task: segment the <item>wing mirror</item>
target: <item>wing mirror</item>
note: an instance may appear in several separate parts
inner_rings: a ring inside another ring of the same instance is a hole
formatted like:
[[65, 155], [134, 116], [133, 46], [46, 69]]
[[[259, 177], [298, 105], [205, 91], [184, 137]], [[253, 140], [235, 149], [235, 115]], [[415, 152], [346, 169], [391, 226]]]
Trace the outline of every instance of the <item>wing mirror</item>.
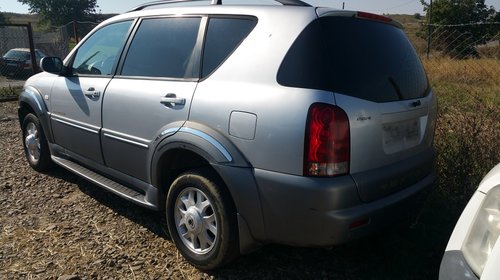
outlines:
[[61, 75], [59, 74], [63, 74], [64, 68], [64, 66], [62, 60], [58, 57], [44, 57], [43, 59], [42, 57], [40, 64], [40, 68], [45, 72]]

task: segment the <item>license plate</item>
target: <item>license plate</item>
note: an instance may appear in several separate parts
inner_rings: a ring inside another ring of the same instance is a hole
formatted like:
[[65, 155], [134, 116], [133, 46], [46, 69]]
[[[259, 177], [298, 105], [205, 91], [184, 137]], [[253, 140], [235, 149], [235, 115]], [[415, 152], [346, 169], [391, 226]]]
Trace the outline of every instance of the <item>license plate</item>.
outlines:
[[385, 124], [383, 126], [383, 137], [384, 147], [387, 152], [391, 153], [417, 146], [420, 140], [420, 123], [418, 119], [413, 119], [411, 120], [398, 122]]

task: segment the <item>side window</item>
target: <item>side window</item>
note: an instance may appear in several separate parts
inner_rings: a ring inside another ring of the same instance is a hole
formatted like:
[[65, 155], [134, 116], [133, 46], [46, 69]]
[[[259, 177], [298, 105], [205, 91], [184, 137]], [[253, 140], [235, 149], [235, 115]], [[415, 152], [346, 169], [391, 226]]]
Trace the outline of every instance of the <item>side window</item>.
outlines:
[[204, 49], [203, 62], [202, 77], [205, 77], [209, 75], [233, 52], [252, 30], [256, 24], [256, 21], [252, 19], [234, 18], [211, 18], [209, 21], [205, 44]]
[[121, 75], [127, 76], [163, 77], [170, 78], [190, 78], [197, 77], [198, 53], [196, 46], [201, 18], [199, 17], [183, 17], [181, 18], [167, 18], [147, 19], [143, 20], [134, 37], [129, 49], [122, 68]]
[[73, 63], [73, 74], [94, 75], [111, 75], [112, 73], [113, 67], [125, 42], [129, 30], [132, 23], [132, 21], [127, 21], [109, 25], [102, 28], [96, 32], [87, 40], [79, 48]]

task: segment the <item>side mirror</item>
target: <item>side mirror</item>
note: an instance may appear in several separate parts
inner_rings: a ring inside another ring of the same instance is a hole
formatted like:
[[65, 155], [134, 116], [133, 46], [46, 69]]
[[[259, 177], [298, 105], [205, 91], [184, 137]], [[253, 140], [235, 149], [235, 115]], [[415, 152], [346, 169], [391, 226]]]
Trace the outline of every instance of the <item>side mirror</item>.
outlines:
[[58, 57], [45, 57], [41, 59], [40, 64], [40, 68], [44, 71], [49, 73], [58, 74], [58, 75], [63, 73], [64, 67], [62, 60]]

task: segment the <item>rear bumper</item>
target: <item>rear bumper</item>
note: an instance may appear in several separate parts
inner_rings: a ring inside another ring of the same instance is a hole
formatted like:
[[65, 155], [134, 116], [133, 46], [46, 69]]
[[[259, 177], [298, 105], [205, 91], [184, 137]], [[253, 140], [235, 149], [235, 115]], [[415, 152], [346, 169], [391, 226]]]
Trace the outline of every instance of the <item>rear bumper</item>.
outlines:
[[[434, 170], [417, 182], [410, 186], [385, 197], [369, 202], [360, 201], [355, 181], [349, 175], [332, 178], [311, 178], [277, 173], [261, 170], [255, 170], [255, 175], [261, 198], [267, 241], [302, 246], [329, 246], [343, 243], [369, 234], [408, 215], [421, 207], [421, 203], [433, 185], [437, 177]], [[360, 227], [352, 228], [352, 225], [361, 221], [368, 221]]]

